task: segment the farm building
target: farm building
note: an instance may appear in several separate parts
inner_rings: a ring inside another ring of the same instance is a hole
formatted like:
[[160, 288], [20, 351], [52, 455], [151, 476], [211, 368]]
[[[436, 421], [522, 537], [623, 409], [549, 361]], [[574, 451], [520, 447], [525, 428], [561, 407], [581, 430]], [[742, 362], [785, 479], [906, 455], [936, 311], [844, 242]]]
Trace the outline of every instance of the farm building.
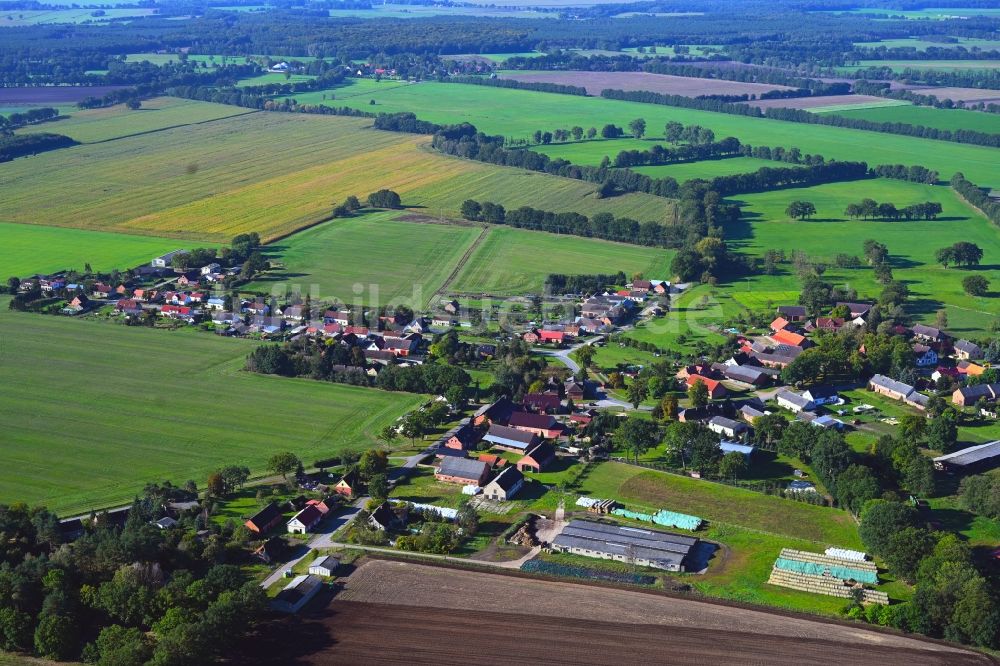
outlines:
[[322, 589], [322, 580], [314, 575], [301, 575], [294, 578], [277, 596], [271, 603], [272, 607], [276, 610], [291, 614], [296, 613], [310, 601]]
[[704, 383], [709, 393], [710, 398], [715, 399], [725, 397], [729, 392], [723, 384], [717, 380], [695, 374], [692, 374], [685, 378], [686, 385], [690, 387], [699, 382]]
[[534, 433], [521, 430], [505, 426], [495, 425], [491, 425], [483, 440], [489, 442], [494, 446], [501, 449], [517, 452], [522, 452], [538, 443], [539, 437]]
[[757, 367], [748, 365], [737, 365], [735, 366], [729, 366], [723, 371], [726, 378], [755, 386], [761, 386], [767, 383], [770, 379], [769, 375]]
[[532, 433], [544, 438], [555, 438], [562, 434], [562, 427], [554, 417], [550, 415], [528, 413], [526, 412], [515, 412], [510, 416], [509, 423], [510, 427], [527, 432]]
[[807, 309], [803, 306], [779, 306], [777, 309], [777, 313], [782, 317], [792, 322], [803, 321], [807, 318]]
[[620, 561], [671, 571], [685, 571], [688, 555], [700, 539], [654, 530], [621, 526], [582, 520], [572, 520], [553, 540], [552, 545], [554, 550], [590, 557]]
[[318, 557], [310, 564], [308, 571], [309, 575], [331, 577], [339, 565], [339, 560], [335, 557], [327, 555]]
[[937, 457], [933, 459], [935, 468], [939, 470], [966, 472], [981, 470], [992, 467], [997, 464], [1000, 453], [1000, 439], [991, 442], [966, 448], [955, 452]]
[[167, 268], [172, 267], [173, 260], [176, 256], [184, 254], [190, 254], [189, 250], [179, 249], [181, 250], [175, 250], [155, 258], [151, 262], [151, 266], [155, 268]]
[[778, 405], [793, 412], [798, 413], [804, 411], [811, 411], [816, 408], [816, 404], [811, 400], [803, 395], [786, 390], [780, 390], [775, 396]]
[[831, 387], [822, 385], [811, 387], [802, 392], [802, 396], [811, 401], [817, 406], [836, 403], [839, 397], [837, 390]]
[[558, 413], [561, 407], [561, 400], [558, 394], [550, 393], [529, 393], [524, 396], [523, 403], [525, 408], [533, 412], [540, 414], [551, 414]]
[[907, 404], [922, 410], [926, 409], [928, 398], [922, 394], [918, 393], [914, 387], [904, 383], [892, 379], [883, 375], [876, 374], [869, 380], [868, 388], [876, 393], [883, 395], [895, 400], [900, 400]]
[[448, 431], [438, 440], [437, 445], [438, 448], [442, 447], [457, 450], [466, 450], [471, 448], [478, 442], [479, 434], [477, 430], [470, 424], [468, 418], [464, 420]]
[[519, 460], [516, 465], [517, 469], [522, 472], [541, 472], [551, 464], [555, 459], [555, 452], [552, 446], [545, 442], [540, 442], [526, 450], [524, 457]]
[[259, 534], [265, 533], [279, 524], [283, 517], [280, 509], [273, 501], [248, 519], [245, 524], [250, 531]]
[[334, 487], [334, 491], [339, 495], [347, 497], [360, 494], [363, 488], [363, 484], [358, 473], [353, 469], [341, 478]]
[[440, 467], [435, 471], [435, 478], [439, 481], [448, 483], [473, 484], [482, 486], [490, 472], [490, 466], [485, 462], [467, 458], [447, 457], [442, 460]]
[[770, 337], [775, 343], [804, 348], [810, 343], [807, 338], [803, 335], [791, 331], [787, 329], [783, 329], [773, 333]]
[[916, 324], [911, 329], [913, 334], [916, 339], [928, 342], [939, 342], [949, 337], [944, 332], [937, 328], [920, 324]]
[[523, 486], [525, 480], [523, 475], [519, 470], [514, 467], [507, 467], [483, 488], [483, 496], [490, 500], [501, 501], [506, 501], [514, 498]]
[[506, 425], [512, 413], [516, 410], [516, 406], [508, 398], [504, 397], [493, 403], [483, 406], [476, 411], [473, 417], [473, 424], [478, 426], [484, 423]]
[[733, 452], [737, 452], [743, 454], [747, 461], [750, 461], [755, 450], [755, 447], [736, 442], [726, 441], [722, 441], [719, 445], [720, 450], [725, 454]]
[[721, 435], [732, 438], [737, 437], [748, 431], [748, 427], [745, 423], [721, 416], [714, 416], [709, 420], [708, 425], [709, 430]]

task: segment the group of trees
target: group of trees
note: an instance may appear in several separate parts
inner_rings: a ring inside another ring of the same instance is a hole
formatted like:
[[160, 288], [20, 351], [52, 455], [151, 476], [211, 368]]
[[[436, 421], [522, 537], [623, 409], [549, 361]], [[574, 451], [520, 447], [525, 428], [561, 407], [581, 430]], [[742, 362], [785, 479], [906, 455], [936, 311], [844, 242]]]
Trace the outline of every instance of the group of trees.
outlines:
[[866, 198], [860, 202], [848, 204], [844, 212], [847, 216], [853, 218], [891, 220], [895, 221], [903, 219], [910, 220], [935, 220], [942, 212], [942, 207], [940, 203], [934, 202], [927, 202], [909, 205], [899, 209], [892, 203], [879, 203], [872, 199]]
[[749, 173], [718, 176], [709, 180], [709, 187], [724, 196], [735, 194], [774, 190], [791, 187], [810, 186], [826, 183], [859, 180], [868, 177], [867, 163], [861, 162], [851, 162], [829, 161], [822, 164], [794, 167], [764, 167], [754, 172]]
[[737, 139], [730, 137], [718, 142], [696, 143], [683, 144], [672, 147], [665, 147], [657, 144], [644, 151], [636, 150], [629, 150], [618, 152], [612, 163], [617, 168], [637, 166], [661, 165], [734, 156], [738, 155], [741, 145]]
[[50, 107], [40, 107], [28, 109], [22, 112], [14, 112], [4, 116], [0, 116], [0, 132], [6, 132], [24, 126], [48, 121], [56, 118], [60, 115], [57, 109]]
[[983, 257], [983, 251], [977, 244], [966, 241], [959, 241], [948, 247], [941, 248], [935, 251], [935, 260], [946, 268], [950, 264], [970, 267], [979, 265]]
[[955, 535], [929, 531], [923, 527], [918, 511], [908, 504], [875, 498], [862, 509], [859, 532], [868, 552], [882, 559], [893, 574], [914, 584], [914, 595], [910, 602], [894, 606], [854, 610], [854, 616], [900, 629], [983, 647], [997, 647], [1000, 631], [1000, 613], [994, 593], [986, 577], [976, 567], [969, 546]]
[[807, 219], [817, 212], [815, 205], [811, 202], [807, 201], [796, 200], [791, 202], [785, 211], [786, 215], [794, 219]]
[[627, 278], [624, 272], [619, 272], [615, 274], [586, 274], [582, 275], [550, 274], [546, 278], [544, 290], [546, 294], [554, 295], [569, 294], [589, 294], [598, 293], [613, 286], [627, 284]]
[[1000, 203], [989, 196], [986, 190], [967, 180], [961, 172], [954, 174], [950, 182], [952, 188], [966, 201], [980, 210], [995, 224], [1000, 225]]
[[938, 172], [919, 165], [907, 166], [899, 164], [892, 165], [888, 164], [876, 165], [872, 170], [873, 174], [880, 177], [890, 178], [900, 180], [931, 185], [936, 183], [939, 178]]
[[137, 497], [123, 528], [112, 527], [98, 515], [93, 527], [73, 543], [62, 543], [56, 517], [41, 508], [30, 509], [24, 505], [0, 505], [0, 530], [5, 536], [0, 556], [0, 634], [0, 649], [26, 652], [50, 659], [83, 661], [102, 664], [144, 664], [167, 665], [209, 662], [235, 649], [265, 607], [264, 591], [232, 564], [226, 564], [227, 549], [217, 527], [211, 528], [204, 539], [195, 539], [194, 528], [163, 531], [148, 522], [161, 516], [148, 511], [161, 503], [155, 497]]
[[6, 162], [17, 158], [77, 145], [76, 141], [66, 136], [47, 132], [43, 133], [0, 135], [0, 162]]

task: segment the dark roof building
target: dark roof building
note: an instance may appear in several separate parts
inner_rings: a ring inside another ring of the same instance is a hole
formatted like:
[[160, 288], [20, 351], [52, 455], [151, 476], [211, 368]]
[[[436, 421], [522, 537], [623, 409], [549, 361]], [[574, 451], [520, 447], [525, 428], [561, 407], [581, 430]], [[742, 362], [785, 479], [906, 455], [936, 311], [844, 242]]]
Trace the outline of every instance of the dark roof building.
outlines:
[[615, 560], [672, 571], [685, 571], [688, 555], [698, 542], [699, 538], [646, 529], [621, 526], [582, 520], [572, 520], [553, 541], [552, 545], [555, 550], [598, 558]]
[[265, 533], [282, 521], [283, 517], [282, 512], [276, 503], [272, 502], [266, 506], [248, 519], [245, 524], [252, 532], [259, 533]]
[[991, 442], [966, 448], [955, 452], [937, 457], [933, 459], [935, 468], [942, 470], [968, 471], [981, 469], [994, 465], [1000, 457], [1000, 439]]
[[442, 459], [440, 467], [436, 470], [435, 477], [441, 481], [469, 484], [482, 485], [490, 473], [490, 465], [482, 461], [467, 458], [451, 457], [446, 457]]
[[491, 425], [488, 432], [483, 439], [494, 445], [499, 447], [523, 451], [535, 444], [539, 441], [538, 436], [534, 433], [499, 425]]

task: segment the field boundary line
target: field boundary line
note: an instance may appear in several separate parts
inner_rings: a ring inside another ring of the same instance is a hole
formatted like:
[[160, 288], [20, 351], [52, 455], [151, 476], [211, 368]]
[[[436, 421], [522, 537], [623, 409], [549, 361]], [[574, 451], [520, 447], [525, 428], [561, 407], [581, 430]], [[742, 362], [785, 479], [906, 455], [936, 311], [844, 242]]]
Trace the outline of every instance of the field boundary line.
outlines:
[[432, 295], [432, 299], [436, 298], [446, 293], [449, 286], [455, 280], [470, 258], [475, 250], [479, 247], [489, 234], [491, 227], [484, 225], [479, 235], [468, 248], [439, 289]]
[[198, 126], [249, 115], [261, 113], [261, 111], [248, 109], [241, 113], [236, 113], [232, 115], [195, 122], [183, 123], [155, 129], [110, 138], [97, 141], [81, 143], [80, 145], [99, 145], [125, 139], [139, 137], [179, 128]]

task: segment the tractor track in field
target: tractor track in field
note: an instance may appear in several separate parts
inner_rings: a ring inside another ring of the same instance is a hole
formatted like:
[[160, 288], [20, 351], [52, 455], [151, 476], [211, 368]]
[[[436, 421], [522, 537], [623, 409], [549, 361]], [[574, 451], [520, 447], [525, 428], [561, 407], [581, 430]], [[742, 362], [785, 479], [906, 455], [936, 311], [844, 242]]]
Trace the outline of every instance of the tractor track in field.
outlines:
[[488, 235], [490, 230], [489, 226], [484, 225], [480, 234], [468, 248], [441, 286], [432, 297], [432, 300], [437, 299], [448, 293], [448, 289], [475, 251], [482, 243]]

